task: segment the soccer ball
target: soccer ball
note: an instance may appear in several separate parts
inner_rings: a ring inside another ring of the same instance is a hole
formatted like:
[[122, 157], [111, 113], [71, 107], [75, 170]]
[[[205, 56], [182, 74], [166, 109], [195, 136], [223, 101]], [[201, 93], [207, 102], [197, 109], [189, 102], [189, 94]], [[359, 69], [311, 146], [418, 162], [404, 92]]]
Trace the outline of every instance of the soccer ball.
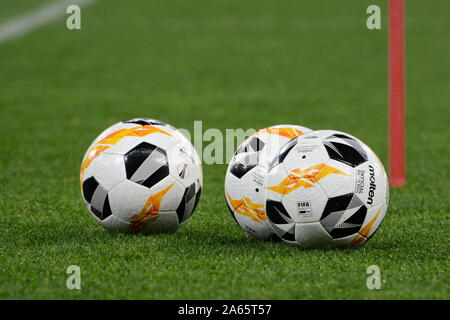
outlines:
[[359, 246], [372, 237], [384, 218], [388, 205], [388, 195], [389, 189], [387, 176], [381, 162], [372, 150], [357, 138], [343, 132], [328, 130], [320, 130], [307, 133], [285, 144], [277, 156], [273, 159], [265, 181], [266, 193], [265, 209], [269, 220], [276, 234], [285, 241], [296, 244], [306, 248], [353, 247]]
[[293, 125], [278, 125], [262, 129], [257, 132], [244, 141], [238, 148], [230, 162], [226, 173], [225, 182], [225, 195], [227, 204], [232, 216], [241, 229], [250, 237], [261, 240], [268, 240], [274, 238], [274, 233], [267, 219], [264, 208], [264, 180], [268, 167], [270, 159], [277, 155], [280, 149], [286, 142], [311, 130], [304, 127]]
[[201, 164], [197, 153], [188, 139], [179, 131], [173, 127], [158, 120], [140, 118], [117, 123], [102, 132], [89, 147], [83, 159], [80, 171], [80, 180], [82, 196], [88, 209], [99, 223], [108, 230], [129, 233], [144, 233], [173, 232], [191, 216], [199, 200], [203, 183]]

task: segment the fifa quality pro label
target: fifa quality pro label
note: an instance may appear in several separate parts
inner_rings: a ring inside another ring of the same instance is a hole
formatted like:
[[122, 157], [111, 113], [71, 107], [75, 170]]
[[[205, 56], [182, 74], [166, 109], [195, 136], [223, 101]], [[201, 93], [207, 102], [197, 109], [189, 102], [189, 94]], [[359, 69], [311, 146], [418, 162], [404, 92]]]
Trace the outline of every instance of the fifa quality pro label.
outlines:
[[298, 201], [297, 204], [297, 210], [298, 214], [302, 217], [310, 217], [312, 216], [312, 212], [311, 205], [310, 201]]

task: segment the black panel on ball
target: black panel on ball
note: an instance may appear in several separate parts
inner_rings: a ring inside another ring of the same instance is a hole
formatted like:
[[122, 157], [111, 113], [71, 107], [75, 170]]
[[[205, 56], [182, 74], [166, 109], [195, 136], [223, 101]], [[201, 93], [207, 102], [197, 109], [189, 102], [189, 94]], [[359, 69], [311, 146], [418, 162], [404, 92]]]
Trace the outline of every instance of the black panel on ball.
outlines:
[[275, 224], [283, 224], [292, 223], [292, 220], [281, 202], [271, 200], [267, 200], [266, 205], [266, 213], [270, 221]]
[[287, 241], [293, 241], [297, 240], [295, 238], [295, 230], [294, 233], [291, 233], [287, 232], [282, 235], [281, 238]]
[[143, 185], [149, 188], [150, 188], [169, 175], [169, 168], [167, 163], [163, 165], [158, 169], [151, 175], [145, 180], [141, 183]]
[[146, 118], [134, 118], [136, 119], [132, 119], [128, 120], [122, 122], [125, 123], [132, 123], [142, 125], [142, 126], [147, 125], [167, 125], [163, 122], [158, 120]]
[[349, 193], [343, 195], [331, 198], [328, 200], [321, 217], [321, 220], [325, 218], [330, 214], [334, 212], [341, 211], [343, 211], [347, 209], [353, 197], [353, 193]]
[[102, 220], [102, 212], [99, 210], [98, 210], [92, 206], [90, 206], [90, 210], [98, 219]]
[[130, 179], [132, 176], [142, 164], [148, 157], [157, 147], [149, 143], [143, 142], [135, 147], [129, 151], [124, 155], [125, 164], [127, 179]]
[[185, 190], [181, 201], [176, 211], [180, 223], [181, 223], [191, 216], [194, 211], [199, 199], [201, 190], [200, 188], [196, 194], [196, 184], [199, 184], [198, 180], [197, 182], [192, 183], [189, 187], [185, 188]]
[[344, 134], [336, 133], [324, 139], [323, 143], [330, 158], [337, 161], [347, 164], [352, 167], [355, 167], [367, 161], [368, 159], [367, 155], [361, 143], [357, 140], [351, 137]]
[[[321, 219], [321, 223], [333, 238], [335, 239], [348, 236], [358, 233], [366, 217], [367, 209], [357, 196], [351, 193], [329, 199], [323, 212]], [[344, 221], [336, 225], [329, 225], [330, 221], [325, 223], [324, 219], [331, 215], [335, 215], [337, 222], [347, 210], [354, 210], [355, 208], [359, 208], [353, 214]]]
[[93, 195], [99, 184], [95, 178], [94, 177], [90, 177], [84, 181], [82, 186], [83, 194], [84, 199], [89, 203], [90, 203]]
[[342, 162], [351, 166], [351, 167], [355, 167], [367, 161], [367, 159], [362, 155], [354, 148], [348, 145], [335, 142], [328, 142], [324, 145], [330, 158], [337, 161]]
[[367, 208], [363, 205], [351, 216], [347, 219], [346, 218], [345, 223], [355, 224], [359, 224], [360, 226], [364, 223], [365, 217], [366, 219]]
[[230, 171], [233, 175], [240, 179], [241, 178], [248, 172], [255, 167], [256, 167], [257, 164], [245, 164], [238, 162], [236, 162], [231, 166]]
[[169, 175], [169, 169], [167, 155], [164, 150], [152, 144], [146, 142], [142, 142], [124, 155], [124, 159], [127, 179], [147, 187], [150, 188]]

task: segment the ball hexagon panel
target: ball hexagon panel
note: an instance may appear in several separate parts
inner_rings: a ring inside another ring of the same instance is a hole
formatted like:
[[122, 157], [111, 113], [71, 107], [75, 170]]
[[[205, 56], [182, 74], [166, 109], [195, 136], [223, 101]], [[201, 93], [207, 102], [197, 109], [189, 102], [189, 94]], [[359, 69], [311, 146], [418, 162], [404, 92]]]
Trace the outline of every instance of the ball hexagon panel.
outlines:
[[126, 178], [136, 183], [144, 186], [150, 188], [169, 175], [169, 166], [166, 151], [156, 146], [146, 142], [142, 142], [131, 149], [122, 157], [125, 164]]
[[130, 222], [132, 217], [137, 214], [143, 212], [146, 207], [147, 202], [152, 195], [152, 191], [146, 187], [135, 183], [129, 180], [125, 180], [108, 193], [111, 209], [114, 216], [128, 223]]
[[334, 240], [335, 244], [340, 247], [345, 248], [353, 247], [357, 247], [368, 241], [373, 235], [376, 231], [380, 225], [383, 220], [385, 212], [387, 207], [383, 205], [380, 205], [376, 207], [369, 208], [362, 226], [359, 231], [355, 234], [337, 239]]
[[179, 206], [183, 198], [182, 198], [185, 192], [184, 186], [176, 180], [173, 176], [169, 175], [151, 188], [151, 198], [149, 198], [146, 204], [147, 209], [151, 209], [153, 211], [157, 210], [159, 212], [175, 212]]
[[265, 208], [266, 208], [266, 213], [271, 223], [278, 225], [289, 224], [291, 224], [295, 222], [284, 206], [283, 202], [272, 200], [267, 200]]
[[354, 190], [355, 181], [354, 168], [340, 162], [333, 160], [329, 160], [324, 164], [317, 167], [318, 171], [317, 173], [313, 173], [316, 178], [318, 183], [322, 189], [329, 198], [335, 197], [340, 195], [353, 192]]
[[367, 209], [357, 196], [352, 193], [349, 193], [344, 195], [339, 196], [328, 199], [324, 210], [321, 217], [320, 222], [325, 229], [334, 238], [340, 238], [355, 234], [360, 230], [366, 216]]
[[[184, 189], [171, 177], [169, 176], [151, 189], [126, 180], [109, 192], [111, 207], [114, 216], [123, 221], [129, 224], [129, 232], [148, 232], [156, 230], [163, 231], [164, 229], [162, 225], [164, 221], [168, 221], [167, 231], [174, 231], [172, 221], [174, 216], [178, 224], [177, 214], [174, 209], [178, 207], [181, 200], [180, 197]], [[160, 220], [155, 228], [149, 225], [155, 224], [156, 220]], [[163, 213], [165, 217], [159, 219]], [[170, 212], [170, 216], [165, 214]]]
[[259, 164], [259, 156], [257, 152], [241, 152], [234, 156], [229, 166], [229, 172], [236, 177], [240, 179]]
[[291, 179], [289, 183], [292, 183], [292, 188], [285, 192], [282, 198], [282, 202], [287, 211], [290, 213], [291, 217], [295, 222], [304, 223], [319, 221], [328, 198], [318, 183], [312, 179], [308, 180], [308, 185], [303, 184], [303, 179]]
[[333, 243], [333, 239], [322, 226], [319, 222], [314, 222], [312, 223], [299, 223], [295, 224], [295, 232], [294, 230], [295, 238], [295, 242], [305, 248], [311, 249], [320, 248], [332, 247]]
[[92, 165], [93, 170], [92, 174], [107, 192], [126, 179], [125, 167], [122, 155], [102, 153], [100, 154]]
[[355, 167], [367, 161], [368, 157], [361, 143], [355, 138], [345, 134], [336, 132], [323, 139], [323, 143], [330, 158], [337, 161], [344, 163], [350, 166]]

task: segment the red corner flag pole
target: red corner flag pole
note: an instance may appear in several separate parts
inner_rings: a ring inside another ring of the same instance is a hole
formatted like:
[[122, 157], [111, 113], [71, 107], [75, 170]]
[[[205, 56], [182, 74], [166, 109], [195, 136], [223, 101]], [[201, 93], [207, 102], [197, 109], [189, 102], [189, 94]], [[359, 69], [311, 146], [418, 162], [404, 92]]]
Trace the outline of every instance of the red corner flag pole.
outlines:
[[405, 185], [405, 139], [404, 135], [405, 127], [404, 102], [404, 0], [389, 0], [389, 95], [389, 157], [390, 179], [392, 187], [401, 187]]

